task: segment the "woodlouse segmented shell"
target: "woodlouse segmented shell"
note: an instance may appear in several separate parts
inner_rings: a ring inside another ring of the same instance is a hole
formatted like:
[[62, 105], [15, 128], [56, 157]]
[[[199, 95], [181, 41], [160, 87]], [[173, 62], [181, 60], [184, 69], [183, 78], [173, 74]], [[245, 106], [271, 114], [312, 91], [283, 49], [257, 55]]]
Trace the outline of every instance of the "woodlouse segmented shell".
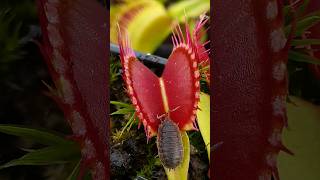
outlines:
[[181, 164], [183, 157], [183, 148], [181, 136], [178, 126], [172, 121], [168, 118], [166, 118], [160, 125], [158, 129], [158, 135], [157, 140], [158, 152], [160, 159], [162, 163], [165, 167], [170, 169], [174, 169], [179, 165]]

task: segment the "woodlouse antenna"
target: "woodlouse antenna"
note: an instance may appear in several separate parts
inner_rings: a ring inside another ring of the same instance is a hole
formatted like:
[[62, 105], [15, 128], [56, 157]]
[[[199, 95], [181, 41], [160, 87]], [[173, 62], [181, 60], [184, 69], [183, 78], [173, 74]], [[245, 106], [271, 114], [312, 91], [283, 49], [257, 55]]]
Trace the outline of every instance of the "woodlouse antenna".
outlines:
[[175, 107], [174, 109], [170, 110], [169, 111], [169, 112], [163, 114], [159, 116], [160, 115], [157, 115], [157, 119], [162, 120], [163, 120], [163, 117], [169, 116], [170, 112], [173, 112], [179, 109], [181, 107], [179, 106]]
[[181, 106], [177, 106], [177, 107], [171, 110], [168, 111], [173, 112], [179, 109], [180, 107]]

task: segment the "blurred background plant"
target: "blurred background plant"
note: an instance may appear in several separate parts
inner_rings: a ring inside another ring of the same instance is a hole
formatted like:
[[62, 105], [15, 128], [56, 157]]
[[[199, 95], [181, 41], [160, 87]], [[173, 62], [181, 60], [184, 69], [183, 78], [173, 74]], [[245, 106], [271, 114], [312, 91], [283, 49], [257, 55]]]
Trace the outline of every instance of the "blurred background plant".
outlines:
[[128, 0], [122, 1], [113, 1], [110, 10], [110, 39], [112, 43], [117, 43], [117, 23], [121, 27], [125, 27], [132, 42], [132, 46], [135, 50], [146, 53], [154, 53], [155, 50], [160, 50], [165, 47], [164, 51], [169, 55], [171, 51], [172, 46], [167, 47], [165, 46], [161, 46], [171, 33], [173, 25], [177, 23], [183, 23], [186, 16], [192, 21], [188, 24], [192, 24], [189, 29], [193, 29], [195, 20], [202, 14], [210, 11], [210, 0], [189, 0], [187, 1], [141, 0], [136, 1]]
[[296, 10], [295, 14], [290, 13], [291, 6], [287, 5], [284, 9], [285, 19], [285, 33], [288, 35], [292, 25], [292, 21], [296, 21], [296, 26], [289, 54], [288, 68], [289, 76], [289, 94], [287, 107], [288, 123], [288, 129], [284, 129], [283, 136], [284, 144], [296, 155], [292, 156], [285, 153], [281, 152], [278, 158], [278, 161], [280, 178], [284, 180], [298, 180], [302, 178], [312, 180], [316, 180], [320, 178], [320, 165], [318, 155], [320, 151], [319, 135], [320, 123], [320, 70], [319, 72], [320, 59], [320, 1], [314, 0], [303, 0], [295, 2], [292, 7]]
[[[289, 91], [290, 95], [301, 97], [312, 102], [316, 104], [320, 104], [320, 97], [319, 90], [320, 88], [319, 73], [320, 72], [316, 73], [309, 67], [313, 67], [320, 64], [319, 48], [320, 42], [320, 34], [317, 30], [317, 28], [319, 32], [320, 26], [320, 6], [317, 1], [311, 0], [306, 0], [302, 1], [298, 1], [298, 4], [294, 5], [296, 6], [295, 22], [296, 20], [296, 30], [293, 39], [291, 43], [291, 48], [289, 52], [288, 70], [289, 72]], [[288, 5], [284, 8], [285, 20], [285, 33], [288, 35], [292, 24], [293, 16], [290, 12], [290, 6]], [[311, 8], [314, 9], [311, 12]], [[318, 3], [318, 8], [316, 5]]]
[[[79, 169], [80, 153], [80, 149], [76, 143], [70, 139], [66, 139], [66, 136], [71, 134], [71, 130], [67, 124], [62, 112], [53, 100], [46, 95], [47, 88], [46, 85], [52, 85], [53, 83], [37, 44], [41, 34], [35, 0], [5, 0], [0, 2], [0, 87], [1, 91], [0, 100], [0, 138], [1, 142], [0, 155], [0, 179], [76, 179]], [[99, 1], [104, 5], [103, 0]]]

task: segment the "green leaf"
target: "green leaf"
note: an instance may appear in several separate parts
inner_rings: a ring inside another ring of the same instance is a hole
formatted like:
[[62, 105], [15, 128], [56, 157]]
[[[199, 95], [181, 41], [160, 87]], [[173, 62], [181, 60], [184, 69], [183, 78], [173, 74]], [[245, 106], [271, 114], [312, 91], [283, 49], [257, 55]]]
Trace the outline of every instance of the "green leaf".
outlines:
[[208, 155], [209, 161], [210, 159], [210, 96], [204, 93], [201, 93], [200, 96], [199, 109], [197, 112], [198, 125], [203, 139], [205, 143]]
[[67, 180], [77, 180], [77, 178], [79, 173], [81, 161], [81, 159], [76, 165], [71, 173], [68, 177]]
[[134, 109], [133, 105], [121, 102], [117, 101], [110, 101], [110, 104], [120, 107], [123, 107], [130, 108]]
[[78, 147], [74, 144], [68, 144], [70, 145], [65, 145], [51, 146], [30, 152], [20, 158], [11, 161], [1, 166], [0, 165], [0, 169], [6, 168], [9, 167], [21, 165], [43, 165], [60, 164], [69, 162], [78, 159], [80, 159], [81, 155], [80, 154], [80, 148]]
[[288, 120], [289, 128], [283, 130], [283, 139], [284, 143], [294, 154], [293, 156], [280, 152], [278, 159], [278, 163], [280, 178], [282, 180], [299, 180], [303, 179], [310, 180], [320, 180], [320, 159], [319, 155], [320, 149], [320, 106], [316, 106], [310, 103], [298, 98], [294, 97], [290, 97], [295, 104], [289, 103], [287, 104], [288, 114]]
[[299, 46], [314, 45], [320, 45], [320, 39], [295, 39], [291, 41], [291, 46]]
[[183, 143], [184, 153], [183, 153], [184, 155], [182, 163], [176, 168], [172, 170], [173, 169], [168, 169], [164, 167], [168, 180], [187, 180], [188, 176], [189, 163], [190, 159], [190, 144], [188, 136], [186, 132], [184, 131], [185, 132], [181, 132], [182, 141]]
[[184, 22], [185, 18], [185, 13], [189, 18], [192, 17], [197, 17], [202, 14], [208, 12], [210, 9], [210, 0], [191, 0], [187, 1], [180, 1], [176, 3], [175, 3], [168, 8], [168, 12], [170, 16], [174, 19], [178, 19], [179, 22]]
[[124, 108], [120, 109], [110, 114], [113, 115], [123, 115], [127, 114], [132, 113], [136, 110], [133, 109]]
[[7, 63], [20, 58], [22, 54], [23, 53], [19, 51], [19, 49], [21, 45], [19, 41], [20, 41], [21, 28], [22, 24], [21, 22], [15, 22], [16, 18], [16, 11], [15, 13], [12, 9], [2, 8], [1, 6], [0, 11], [0, 40], [1, 38], [0, 45], [0, 62], [3, 63]]
[[123, 115], [133, 113], [135, 112], [134, 106], [130, 104], [125, 103], [117, 101], [110, 101], [110, 104], [112, 104], [116, 106], [118, 107], [116, 108], [120, 108], [118, 110], [110, 114], [113, 115]]
[[[296, 36], [301, 36], [303, 32], [304, 32], [313, 26], [320, 22], [320, 16], [313, 15], [315, 16], [310, 16], [306, 17], [303, 19], [297, 22], [296, 30], [295, 35]], [[291, 29], [291, 25], [289, 25], [285, 27], [285, 33], [288, 34], [289, 34], [289, 33]]]
[[133, 112], [130, 118], [126, 124], [122, 129], [120, 134], [120, 138], [125, 130], [128, 131], [131, 129], [132, 125], [135, 121], [136, 120], [135, 115]]
[[320, 65], [320, 59], [318, 59], [309, 55], [302, 53], [294, 51], [289, 51], [289, 60], [295, 61], [297, 62], [301, 62], [313, 64]]
[[[305, 15], [305, 10], [307, 7], [310, 1], [311, 0], [304, 0], [300, 6], [295, 10], [295, 16], [298, 17], [303, 16], [304, 13]], [[285, 17], [289, 18], [289, 16], [292, 14], [290, 14], [290, 10], [292, 9], [291, 5], [288, 5], [284, 6], [283, 10]], [[293, 17], [290, 17], [290, 19], [291, 18]]]
[[50, 145], [65, 144], [69, 144], [73, 142], [68, 140], [67, 140], [63, 137], [53, 133], [47, 131], [50, 131], [48, 130], [42, 130], [28, 127], [24, 126], [12, 125], [7, 125], [2, 124], [1, 126], [0, 124], [0, 132], [7, 134], [8, 134], [25, 138], [28, 138], [44, 145]]
[[298, 17], [306, 13], [305, 12], [305, 11], [308, 6], [310, 2], [310, 0], [304, 0], [304, 1], [301, 6], [297, 9], [296, 14], [297, 12], [296, 16]]

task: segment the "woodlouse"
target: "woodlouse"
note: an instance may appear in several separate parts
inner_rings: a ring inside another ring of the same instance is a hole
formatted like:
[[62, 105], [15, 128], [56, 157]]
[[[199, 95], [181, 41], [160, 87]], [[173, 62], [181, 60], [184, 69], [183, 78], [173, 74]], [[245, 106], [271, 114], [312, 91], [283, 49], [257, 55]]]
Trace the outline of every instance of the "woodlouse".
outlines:
[[181, 135], [178, 127], [172, 120], [167, 117], [166, 117], [159, 126], [158, 131], [157, 142], [158, 152], [160, 159], [162, 163], [165, 167], [170, 169], [174, 169], [179, 165], [181, 164], [183, 157], [183, 148]]

